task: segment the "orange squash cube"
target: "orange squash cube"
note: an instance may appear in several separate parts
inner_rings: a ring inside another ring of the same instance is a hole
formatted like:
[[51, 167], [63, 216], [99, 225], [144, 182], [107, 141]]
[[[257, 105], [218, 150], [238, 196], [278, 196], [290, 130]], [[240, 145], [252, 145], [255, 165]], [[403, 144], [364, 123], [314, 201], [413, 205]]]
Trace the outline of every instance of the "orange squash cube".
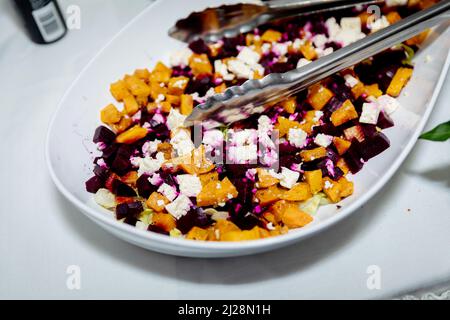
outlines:
[[153, 70], [149, 76], [149, 81], [151, 82], [164, 83], [168, 83], [172, 75], [172, 69], [168, 67], [163, 63], [162, 62], [158, 62]]
[[225, 83], [223, 83], [215, 87], [215, 92], [218, 93], [222, 93], [226, 91], [227, 87]]
[[342, 158], [340, 158], [336, 164], [336, 166], [342, 170], [344, 174], [345, 175], [350, 171], [348, 166], [344, 159]]
[[195, 226], [187, 233], [186, 238], [186, 239], [193, 240], [205, 241], [207, 240], [209, 235], [209, 231], [205, 229], [203, 229]]
[[311, 189], [310, 188], [309, 184], [304, 182], [300, 182], [293, 186], [290, 190], [286, 191], [281, 194], [280, 199], [286, 200], [289, 201], [304, 201], [312, 197]]
[[119, 102], [123, 101], [123, 100], [126, 96], [131, 95], [131, 94], [123, 80], [120, 80], [116, 82], [111, 84], [110, 87], [110, 91], [114, 98]]
[[274, 185], [266, 189], [261, 189], [257, 191], [256, 192], [254, 198], [255, 196], [255, 201], [262, 206], [265, 206], [280, 200], [284, 190], [280, 189], [277, 185]]
[[324, 183], [323, 187], [323, 191], [332, 202], [335, 203], [339, 202], [341, 199], [341, 186], [338, 182], [334, 181], [327, 177], [323, 179]]
[[355, 99], [358, 99], [361, 95], [366, 93], [366, 88], [362, 82], [358, 82], [353, 88], [351, 88], [352, 93]]
[[354, 183], [348, 180], [344, 177], [341, 177], [338, 181], [341, 187], [341, 194], [340, 192], [341, 197], [347, 197], [353, 194], [354, 190]]
[[226, 220], [218, 220], [214, 226], [214, 229], [218, 231], [219, 239], [221, 239], [222, 235], [223, 235], [229, 232], [236, 231], [240, 231], [239, 227], [236, 226], [233, 222]]
[[129, 172], [120, 178], [121, 181], [130, 186], [135, 187], [138, 177], [138, 173], [135, 171], [131, 171]]
[[289, 207], [284, 213], [282, 217], [282, 221], [287, 227], [291, 229], [303, 227], [313, 221], [313, 218], [308, 214], [302, 211], [297, 207]]
[[296, 98], [294, 97], [283, 101], [282, 103], [281, 101], [281, 105], [285, 111], [291, 114], [295, 113], [295, 112], [297, 105]]
[[167, 232], [169, 232], [175, 228], [176, 228], [176, 222], [175, 218], [171, 215], [166, 213], [154, 213], [152, 217], [152, 225], [154, 225], [163, 230]]
[[387, 90], [387, 94], [391, 96], [395, 97], [399, 96], [400, 93], [403, 88], [407, 83], [411, 77], [412, 75], [413, 69], [400, 67], [395, 74]]
[[170, 102], [166, 101], [163, 101], [157, 104], [159, 108], [160, 108], [163, 113], [170, 113], [170, 112], [172, 108], [172, 104], [171, 106]]
[[210, 61], [209, 60], [208, 56], [205, 54], [194, 54], [190, 57], [189, 62], [189, 66], [191, 69], [193, 74], [197, 77], [198, 75], [207, 74], [213, 74], [213, 68]]
[[383, 93], [379, 88], [379, 85], [377, 83], [370, 85], [366, 85], [364, 88], [364, 93], [368, 95], [366, 96], [372, 96], [377, 98], [384, 94]]
[[178, 96], [183, 94], [188, 84], [189, 80], [189, 78], [181, 76], [182, 77], [175, 77], [170, 79], [168, 86], [168, 90], [169, 94], [176, 95]]
[[197, 196], [197, 205], [202, 207], [207, 206], [212, 206], [220, 204], [237, 197], [238, 193], [235, 187], [228, 178], [226, 178], [220, 182], [213, 181], [209, 183], [204, 187], [203, 187], [201, 191]]
[[126, 76], [124, 79], [126, 85], [128, 89], [133, 95], [138, 96], [149, 96], [151, 91], [150, 87], [142, 80], [135, 76]]
[[148, 104], [148, 96], [137, 96], [135, 97], [136, 101], [140, 107], [146, 107]]
[[123, 117], [119, 122], [111, 125], [112, 129], [118, 134], [119, 134], [127, 130], [133, 123], [132, 119], [127, 117]]
[[386, 16], [386, 17], [390, 24], [393, 24], [401, 20], [402, 19], [398, 12], [396, 11], [390, 11]]
[[418, 46], [424, 42], [428, 36], [430, 32], [430, 29], [428, 29], [411, 38], [406, 41], [406, 44], [410, 46], [414, 46], [414, 45]]
[[300, 155], [303, 161], [308, 162], [313, 161], [317, 159], [324, 158], [327, 154], [327, 153], [326, 149], [322, 147], [318, 147], [318, 148], [307, 150], [302, 150], [300, 153]]
[[257, 226], [250, 230], [238, 231], [231, 231], [224, 233], [226, 234], [221, 235], [221, 241], [229, 241], [227, 242], [234, 241], [247, 241], [260, 239], [260, 232], [258, 227]]
[[166, 205], [171, 202], [165, 197], [165, 196], [160, 193], [156, 192], [153, 192], [147, 200], [146, 203], [147, 207], [151, 208], [152, 210], [156, 212], [160, 212], [164, 211]]
[[218, 182], [219, 180], [219, 176], [217, 171], [213, 171], [205, 174], [200, 175], [199, 178], [203, 188], [205, 186], [209, 183], [212, 182]]
[[296, 202], [292, 202], [284, 200], [278, 200], [280, 201], [276, 201], [270, 208], [270, 211], [273, 213], [275, 221], [277, 224], [281, 222], [282, 221], [282, 217], [287, 208], [292, 207], [298, 207], [299, 204]]
[[121, 112], [112, 104], [109, 104], [109, 105], [102, 109], [100, 117], [102, 122], [109, 125], [117, 123], [121, 120], [122, 116]]
[[133, 95], [129, 95], [123, 99], [124, 103], [124, 109], [126, 114], [130, 116], [132, 116], [133, 115], [139, 111], [139, 105]]
[[168, 88], [164, 87], [166, 86], [161, 86], [159, 83], [155, 82], [150, 82], [150, 94], [151, 98], [155, 101], [159, 99], [162, 96], [160, 95], [166, 96], [168, 93]]
[[307, 102], [316, 110], [321, 110], [329, 101], [334, 95], [332, 91], [331, 91], [327, 88], [319, 83], [314, 85], [309, 88]]
[[165, 97], [166, 99], [165, 101], [169, 103], [170, 105], [175, 106], [180, 106], [181, 102], [181, 97], [179, 96], [167, 94]]
[[354, 106], [350, 100], [346, 100], [342, 105], [340, 108], [333, 112], [331, 116], [331, 120], [334, 126], [339, 126], [353, 119], [354, 119], [358, 118], [358, 114]]
[[337, 150], [339, 154], [339, 155], [343, 155], [349, 148], [351, 146], [351, 142], [344, 139], [338, 137], [334, 137], [333, 139], [333, 143]]
[[278, 118], [277, 122], [275, 126], [275, 130], [278, 130], [279, 134], [279, 138], [281, 138], [285, 136], [289, 131], [289, 129], [294, 128], [300, 128], [301, 126], [301, 124], [300, 123], [296, 121], [290, 120], [284, 117], [278, 117]]
[[193, 109], [193, 97], [190, 95], [186, 95], [184, 94], [180, 96], [182, 97], [181, 98], [180, 113], [184, 115], [190, 115]]
[[136, 69], [134, 73], [134, 77], [135, 76], [140, 79], [144, 81], [144, 82], [148, 82], [150, 75], [150, 71], [147, 69]]
[[305, 44], [300, 46], [300, 51], [306, 59], [311, 60], [313, 60], [317, 58], [317, 53], [315, 49], [310, 41], [307, 41]]
[[308, 184], [312, 193], [312, 194], [316, 194], [321, 191], [322, 191], [323, 187], [323, 183], [322, 170], [318, 169], [318, 170], [311, 171], [307, 171], [304, 173], [305, 179], [305, 180]]
[[258, 177], [257, 188], [266, 188], [270, 187], [279, 183], [279, 179], [278, 179], [274, 177], [266, 170], [261, 168], [256, 168]]
[[280, 41], [282, 37], [282, 33], [275, 30], [270, 29], [266, 31], [265, 31], [261, 37], [261, 40], [264, 42], [273, 43], [271, 42], [276, 42]]
[[148, 133], [147, 129], [143, 128], [138, 125], [135, 126], [122, 133], [118, 136], [116, 138], [116, 142], [119, 143], [127, 144], [131, 144], [145, 137]]

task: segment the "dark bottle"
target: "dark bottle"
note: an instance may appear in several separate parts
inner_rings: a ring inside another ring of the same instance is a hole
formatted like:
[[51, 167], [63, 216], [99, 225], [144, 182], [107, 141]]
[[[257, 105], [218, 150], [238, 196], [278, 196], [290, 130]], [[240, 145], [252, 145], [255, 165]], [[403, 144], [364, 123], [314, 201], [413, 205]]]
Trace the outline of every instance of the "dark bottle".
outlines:
[[25, 25], [30, 36], [33, 41], [40, 44], [47, 44], [55, 42], [62, 38], [68, 32], [60, 8], [55, 0], [14, 0], [15, 4], [19, 11], [25, 22]]

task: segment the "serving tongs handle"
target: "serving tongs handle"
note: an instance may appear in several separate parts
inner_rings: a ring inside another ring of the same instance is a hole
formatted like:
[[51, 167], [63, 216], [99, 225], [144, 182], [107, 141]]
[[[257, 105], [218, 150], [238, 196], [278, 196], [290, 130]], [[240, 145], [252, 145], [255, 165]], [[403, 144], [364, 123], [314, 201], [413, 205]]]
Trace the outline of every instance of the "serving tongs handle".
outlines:
[[243, 85], [231, 87], [222, 94], [217, 94], [211, 97], [203, 104], [198, 106], [186, 120], [185, 125], [192, 125], [201, 121], [210, 120], [214, 123], [226, 124], [247, 118], [250, 114], [261, 113], [268, 107], [307, 88], [313, 84], [368, 58], [382, 51], [406, 40], [426, 29], [448, 20], [450, 16], [450, 0], [445, 0], [429, 8], [418, 12], [386, 28], [371, 34], [366, 37], [300, 68], [285, 73], [269, 75], [260, 80], [248, 80]]

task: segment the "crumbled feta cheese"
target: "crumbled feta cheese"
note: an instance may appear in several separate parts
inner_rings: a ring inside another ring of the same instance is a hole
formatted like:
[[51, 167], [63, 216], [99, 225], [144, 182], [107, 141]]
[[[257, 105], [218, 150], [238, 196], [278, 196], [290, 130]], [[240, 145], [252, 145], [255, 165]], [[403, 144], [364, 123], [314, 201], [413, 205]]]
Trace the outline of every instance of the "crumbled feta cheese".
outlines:
[[163, 94], [159, 94], [157, 97], [157, 100], [156, 98], [155, 103], [159, 103], [164, 101], [165, 100], [165, 96]]
[[319, 57], [327, 56], [328, 55], [334, 52], [334, 49], [331, 47], [329, 47], [325, 49], [319, 49], [321, 48], [316, 49], [316, 51]]
[[313, 119], [314, 124], [315, 123], [319, 122], [322, 117], [323, 117], [324, 113], [323, 111], [315, 111], [315, 115]]
[[300, 175], [299, 172], [293, 171], [287, 168], [283, 167], [280, 175], [280, 182], [281, 186], [291, 189], [296, 183], [299, 178]]
[[378, 103], [374, 102], [369, 102], [371, 103], [364, 103], [362, 108], [362, 112], [359, 120], [361, 123], [372, 124], [377, 124], [380, 111], [380, 107]]
[[227, 65], [220, 60], [215, 60], [214, 62], [214, 66], [215, 72], [221, 76], [225, 81], [230, 81], [234, 79], [235, 77], [234, 75], [229, 73], [228, 70]]
[[331, 39], [335, 39], [337, 35], [341, 30], [341, 28], [339, 24], [337, 23], [335, 18], [334, 17], [330, 17], [332, 18], [327, 19], [325, 23], [326, 26], [328, 31], [329, 37]]
[[188, 213], [190, 209], [192, 204], [189, 198], [181, 193], [174, 201], [167, 205], [165, 207], [168, 213], [178, 220], [179, 219], [184, 216]]
[[223, 134], [220, 130], [215, 129], [204, 131], [202, 143], [213, 147], [218, 147], [222, 145], [223, 143], [224, 138]]
[[383, 95], [377, 98], [377, 102], [382, 110], [386, 112], [389, 115], [395, 112], [400, 106], [400, 104], [398, 100], [388, 95]]
[[150, 224], [147, 224], [141, 221], [137, 221], [135, 226], [137, 229], [146, 231], [148, 229], [149, 225]]
[[164, 200], [157, 200], [157, 205], [161, 207], [165, 205], [165, 204]]
[[189, 58], [192, 56], [193, 52], [187, 47], [184, 48], [178, 51], [175, 51], [170, 57], [170, 64], [173, 66], [185, 66], [189, 65]]
[[317, 34], [313, 39], [314, 46], [317, 48], [324, 48], [325, 44], [328, 42], [328, 38], [325, 35], [321, 34]]
[[300, 129], [290, 128], [288, 134], [288, 140], [290, 143], [292, 145], [298, 148], [302, 148], [305, 144], [307, 139], [307, 134], [304, 130]]
[[148, 180], [151, 184], [155, 186], [159, 186], [163, 181], [160, 175], [161, 174], [156, 173], [154, 174], [150, 177], [149, 176]]
[[269, 43], [265, 43], [261, 46], [261, 50], [263, 54], [268, 54], [270, 52], [271, 48], [271, 44]]
[[230, 160], [231, 161], [236, 164], [242, 164], [251, 163], [257, 160], [258, 155], [257, 154], [257, 145], [255, 144], [250, 144], [252, 145], [238, 146], [230, 146], [228, 152], [228, 156]]
[[266, 224], [267, 229], [271, 231], [277, 230], [276, 229], [273, 224], [274, 223], [270, 222]]
[[194, 150], [195, 146], [191, 139], [187, 131], [183, 130], [178, 130], [174, 137], [170, 140], [170, 144], [172, 145], [178, 156], [182, 156], [192, 154], [190, 153]]
[[261, 55], [257, 52], [253, 50], [248, 47], [243, 47], [243, 48], [239, 53], [237, 57], [237, 59], [241, 61], [250, 66], [254, 65], [258, 63], [261, 57]]
[[184, 122], [187, 116], [181, 114], [177, 109], [173, 108], [172, 108], [167, 118], [167, 126], [169, 130], [173, 130], [179, 128], [184, 127]]
[[116, 204], [115, 197], [108, 189], [100, 188], [94, 195], [94, 201], [99, 205], [107, 209], [115, 208]]
[[324, 184], [324, 188], [327, 189], [329, 189], [333, 187], [333, 185], [334, 184], [330, 183], [327, 179]]
[[285, 56], [286, 55], [288, 51], [288, 46], [291, 44], [289, 43], [273, 43], [272, 46], [272, 51], [277, 55], [281, 57]]
[[160, 124], [165, 123], [165, 117], [160, 113], [155, 113], [155, 114], [152, 119], [155, 124]]
[[296, 38], [298, 39], [295, 39], [292, 46], [294, 50], [298, 51], [303, 44], [304, 46], [305, 41], [306, 40], [302, 39]]
[[361, 32], [362, 27], [361, 24], [361, 19], [358, 17], [343, 17], [342, 19], [341, 17], [340, 25], [342, 29], [347, 30], [353, 30], [358, 33]]
[[403, 6], [407, 4], [408, 2], [408, 0], [386, 0], [386, 4], [388, 7], [399, 6]]
[[229, 71], [236, 75], [239, 78], [249, 79], [253, 77], [253, 72], [250, 66], [239, 60], [231, 60], [229, 61], [228, 62], [228, 67]]
[[352, 88], [356, 86], [359, 82], [359, 80], [352, 76], [353, 75], [348, 74], [344, 76], [345, 82], [348, 87]]
[[327, 27], [329, 35], [329, 40], [342, 44], [344, 47], [352, 43], [365, 37], [365, 34], [361, 30], [361, 26], [359, 18], [341, 18], [341, 26], [337, 23], [335, 17], [327, 19], [325, 23]]
[[268, 116], [265, 115], [261, 115], [258, 120], [258, 131], [263, 132], [269, 132], [273, 130], [273, 126], [271, 120]]
[[387, 16], [382, 16], [382, 17], [370, 23], [368, 26], [372, 33], [375, 32], [376, 32], [389, 26], [390, 24], [386, 17]]
[[303, 67], [303, 66], [307, 65], [313, 61], [303, 58], [302, 58], [300, 59], [299, 60], [297, 64], [297, 68]]
[[156, 153], [156, 158], [152, 158], [149, 156], [144, 158], [140, 158], [138, 161], [138, 176], [142, 176], [144, 174], [152, 174], [160, 169], [165, 160], [164, 154], [160, 152]]
[[167, 184], [168, 183], [163, 183], [158, 189], [157, 191], [165, 196], [169, 201], [173, 201], [177, 196], [177, 192], [175, 188], [174, 187]]
[[195, 175], [185, 174], [183, 175], [179, 175], [176, 177], [178, 184], [179, 182], [179, 187], [181, 194], [183, 194], [188, 197], [195, 197], [200, 193], [202, 189], [202, 185], [200, 179]]
[[325, 148], [329, 146], [332, 142], [333, 141], [333, 137], [332, 136], [320, 133], [315, 137], [314, 142], [318, 145]]
[[142, 147], [142, 152], [145, 156], [149, 156], [154, 153], [157, 152], [158, 146], [161, 142], [161, 141], [157, 139], [153, 141], [146, 141]]
[[251, 144], [255, 144], [257, 141], [257, 131], [253, 129], [244, 129], [246, 130], [241, 130], [237, 131], [231, 130], [229, 132], [231, 136], [230, 142], [232, 145], [241, 146]]

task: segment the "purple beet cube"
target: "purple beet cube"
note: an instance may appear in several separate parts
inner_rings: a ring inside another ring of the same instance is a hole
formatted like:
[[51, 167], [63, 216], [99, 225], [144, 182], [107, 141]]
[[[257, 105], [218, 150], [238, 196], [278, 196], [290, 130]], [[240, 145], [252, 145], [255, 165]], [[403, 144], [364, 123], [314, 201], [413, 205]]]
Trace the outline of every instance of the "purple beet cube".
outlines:
[[93, 139], [94, 144], [95, 143], [103, 143], [108, 145], [114, 142], [115, 138], [116, 138], [116, 134], [109, 129], [104, 126], [99, 126], [95, 131]]
[[97, 176], [93, 176], [95, 177], [90, 178], [85, 184], [87, 192], [91, 193], [95, 193], [101, 188], [103, 188], [104, 184], [104, 180]]

